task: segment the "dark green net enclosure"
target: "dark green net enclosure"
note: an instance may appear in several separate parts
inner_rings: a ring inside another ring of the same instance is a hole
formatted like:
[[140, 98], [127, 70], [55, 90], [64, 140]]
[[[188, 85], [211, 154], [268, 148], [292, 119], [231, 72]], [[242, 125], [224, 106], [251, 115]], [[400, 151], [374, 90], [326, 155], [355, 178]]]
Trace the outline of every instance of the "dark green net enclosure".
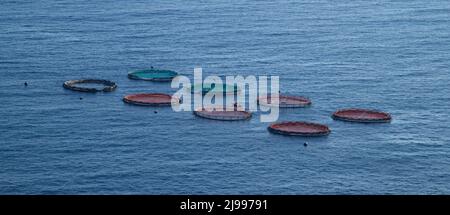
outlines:
[[128, 73], [128, 77], [131, 79], [139, 80], [154, 81], [159, 81], [161, 82], [170, 81], [175, 77], [179, 74], [178, 73], [174, 71], [170, 70], [158, 69], [154, 69], [153, 68], [149, 69], [139, 70]]

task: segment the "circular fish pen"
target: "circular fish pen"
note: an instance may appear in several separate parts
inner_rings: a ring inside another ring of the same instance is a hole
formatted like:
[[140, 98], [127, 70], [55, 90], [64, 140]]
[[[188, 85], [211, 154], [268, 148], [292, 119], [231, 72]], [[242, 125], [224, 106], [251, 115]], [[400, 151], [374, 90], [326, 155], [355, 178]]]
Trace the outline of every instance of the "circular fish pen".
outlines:
[[178, 73], [174, 71], [168, 70], [155, 69], [151, 69], [139, 70], [128, 73], [128, 77], [131, 79], [140, 80], [152, 81], [163, 82], [171, 81], [172, 79], [178, 75]]
[[268, 129], [271, 132], [277, 134], [293, 136], [314, 137], [325, 136], [329, 135], [331, 131], [328, 126], [320, 124], [307, 122], [302, 122], [296, 121], [298, 122], [287, 122], [275, 123], [269, 126]]
[[[108, 80], [96, 79], [80, 79], [78, 80], [69, 80], [64, 82], [63, 87], [67, 89], [82, 92], [89, 92], [93, 93], [100, 92], [109, 92], [114, 91], [117, 87], [116, 83]], [[94, 86], [94, 85], [98, 85], [99, 86]]]
[[351, 122], [372, 123], [386, 123], [390, 122], [392, 118], [390, 114], [388, 113], [375, 110], [359, 109], [343, 109], [337, 111], [333, 113], [332, 118], [335, 120], [347, 121]]
[[204, 83], [202, 84], [194, 84], [187, 88], [187, 90], [191, 92], [192, 94], [199, 93], [205, 94], [209, 92], [219, 94], [225, 94], [227, 95], [234, 94], [240, 91], [239, 87], [231, 85], [224, 84]]
[[[310, 106], [312, 103], [310, 99], [304, 97], [296, 96], [289, 96], [279, 95], [278, 97], [277, 95], [279, 102], [278, 107], [281, 108], [301, 108]], [[276, 98], [269, 95], [266, 97], [259, 97], [258, 100], [259, 104], [266, 106], [275, 106], [277, 105], [271, 103], [272, 99], [272, 98]]]
[[195, 113], [193, 114], [200, 117], [214, 120], [231, 121], [245, 120], [250, 119], [252, 115], [251, 112], [245, 111], [241, 111], [235, 110], [231, 111], [221, 110], [220, 111], [216, 110], [209, 110], [202, 108], [203, 109], [196, 110], [192, 113]]
[[[159, 93], [143, 93], [139, 94], [134, 94], [128, 95], [123, 98], [123, 101], [130, 104], [144, 106], [171, 106], [172, 98], [173, 98], [171, 95]], [[177, 99], [177, 100], [179, 104], [179, 99]]]

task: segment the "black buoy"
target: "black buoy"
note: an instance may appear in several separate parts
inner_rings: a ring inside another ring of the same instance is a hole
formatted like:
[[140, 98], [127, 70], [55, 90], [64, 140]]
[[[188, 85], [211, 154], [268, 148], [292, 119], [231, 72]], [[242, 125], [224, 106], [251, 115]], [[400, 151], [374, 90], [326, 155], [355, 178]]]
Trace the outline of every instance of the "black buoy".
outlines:
[[28, 86], [28, 83], [26, 82], [24, 82], [24, 86]]
[[80, 97], [79, 100], [82, 100], [84, 98]]
[[158, 111], [154, 111], [155, 115], [157, 112]]
[[308, 146], [308, 143], [306, 142], [305, 141], [303, 145], [305, 146], [303, 147], [306, 147]]
[[154, 67], [152, 66], [149, 68], [154, 69]]

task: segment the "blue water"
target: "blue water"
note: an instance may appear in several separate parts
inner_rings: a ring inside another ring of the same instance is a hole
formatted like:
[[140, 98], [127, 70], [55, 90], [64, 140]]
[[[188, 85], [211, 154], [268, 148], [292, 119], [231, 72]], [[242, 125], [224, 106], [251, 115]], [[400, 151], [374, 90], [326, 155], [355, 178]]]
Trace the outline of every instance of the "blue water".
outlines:
[[[124, 1], [100, 0], [22, 1], [2, 0], [0, 8], [0, 194], [405, 194], [450, 194], [450, 85], [450, 4], [447, 0], [425, 1], [418, 0], [332, 1], [305, 1], [285, 0], [276, 2], [251, 0], [229, 1], [134, 0]], [[282, 92], [311, 97], [313, 104], [312, 108], [283, 110], [279, 120], [303, 120], [323, 123], [330, 126], [332, 133], [326, 138], [296, 138], [267, 133], [268, 123], [261, 123], [257, 112], [249, 122], [224, 122], [197, 118], [190, 112], [175, 113], [169, 108], [145, 108], [125, 104], [120, 100], [124, 95], [139, 92], [175, 92], [168, 84], [129, 80], [126, 72], [151, 66], [174, 70], [191, 76], [195, 66], [202, 66], [205, 75], [280, 75]], [[333, 121], [329, 115], [337, 109], [348, 107], [374, 108], [390, 112], [394, 119], [390, 124], [359, 124]], [[62, 83], [66, 80], [79, 78], [102, 78], [116, 81], [119, 86], [115, 92], [94, 94], [79, 93], [62, 89]], [[310, 142], [308, 147], [302, 146], [305, 141]]]

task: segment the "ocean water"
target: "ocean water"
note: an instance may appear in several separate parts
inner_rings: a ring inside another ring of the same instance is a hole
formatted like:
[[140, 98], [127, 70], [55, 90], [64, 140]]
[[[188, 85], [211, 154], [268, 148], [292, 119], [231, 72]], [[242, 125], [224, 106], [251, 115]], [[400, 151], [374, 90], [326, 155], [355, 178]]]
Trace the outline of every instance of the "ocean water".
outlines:
[[[450, 194], [450, 3], [444, 0], [428, 1], [375, 0], [369, 1], [282, 0], [278, 2], [249, 0], [231, 1], [132, 0], [126, 1], [100, 0], [20, 1], [2, 0], [0, 4], [0, 194]], [[328, 124], [333, 132], [326, 138], [289, 137], [271, 134], [267, 130], [268, 123], [261, 123], [257, 112], [250, 121], [236, 122], [214, 121], [195, 117], [191, 112], [174, 113], [170, 108], [152, 108], [127, 105], [120, 101], [124, 95], [140, 92], [175, 93], [168, 83], [155, 83], [127, 79], [128, 71], [151, 67], [171, 69], [191, 77], [194, 67], [202, 67], [205, 75], [279, 75], [282, 93], [311, 97], [313, 104], [311, 108], [282, 110], [279, 120], [304, 120]], [[390, 124], [359, 124], [333, 121], [329, 115], [337, 109], [348, 107], [374, 108], [390, 112], [394, 118]], [[65, 90], [62, 86], [63, 81], [77, 78], [101, 78], [116, 81], [119, 87], [112, 93], [87, 94]]]

